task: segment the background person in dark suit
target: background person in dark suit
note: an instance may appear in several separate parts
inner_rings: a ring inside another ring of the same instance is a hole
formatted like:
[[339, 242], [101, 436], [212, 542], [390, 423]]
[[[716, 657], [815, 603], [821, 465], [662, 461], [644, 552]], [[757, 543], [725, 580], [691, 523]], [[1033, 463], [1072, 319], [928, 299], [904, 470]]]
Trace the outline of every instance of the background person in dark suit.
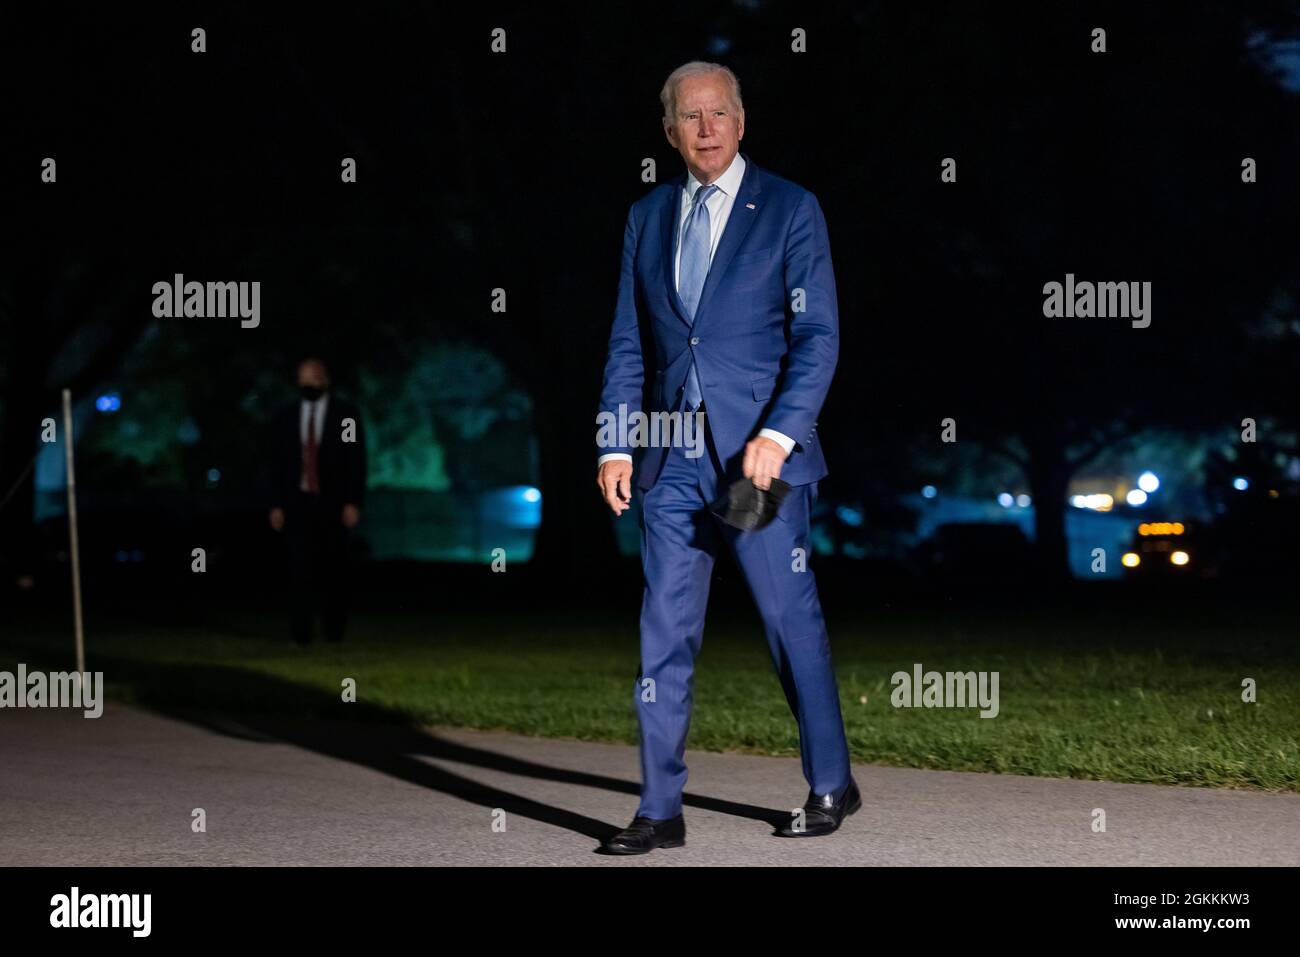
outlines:
[[349, 591], [349, 537], [359, 521], [366, 480], [366, 447], [359, 410], [330, 393], [330, 377], [325, 361], [308, 357], [299, 364], [296, 381], [302, 398], [277, 417], [273, 426], [270, 526], [287, 537], [292, 595], [292, 639], [302, 646], [312, 641], [315, 614], [321, 612], [324, 635], [330, 642], [343, 640]]

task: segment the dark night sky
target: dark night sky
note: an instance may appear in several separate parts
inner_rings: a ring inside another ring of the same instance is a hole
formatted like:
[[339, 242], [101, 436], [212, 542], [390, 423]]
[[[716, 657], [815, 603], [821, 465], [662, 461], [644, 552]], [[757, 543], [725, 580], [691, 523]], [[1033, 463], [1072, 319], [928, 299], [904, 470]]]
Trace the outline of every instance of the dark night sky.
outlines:
[[[1254, 413], [1294, 426], [1295, 333], [1260, 342], [1260, 316], [1297, 284], [1297, 98], [1247, 54], [1247, 39], [1300, 37], [1295, 4], [1071, 4], [1051, 12], [1043, 5], [747, 3], [675, 4], [666, 9], [479, 4], [414, 11], [372, 4], [351, 13], [276, 14], [239, 4], [146, 17], [102, 9], [36, 23], [5, 13], [5, 165], [10, 251], [4, 267], [6, 391], [55, 393], [49, 362], [88, 314], [105, 327], [144, 327], [153, 282], [179, 271], [200, 279], [259, 279], [263, 285], [263, 328], [169, 326], [165, 334], [196, 337], [225, 375], [322, 347], [351, 367], [385, 363], [414, 339], [471, 339], [494, 350], [536, 402], [550, 514], [573, 515], [554, 489], [589, 484], [592, 419], [612, 311], [622, 227], [628, 204], [652, 186], [639, 181], [642, 157], [655, 157], [662, 179], [681, 169], [660, 130], [657, 91], [669, 69], [691, 58], [720, 59], [739, 72], [747, 106], [745, 149], [757, 162], [815, 191], [827, 216], [838, 277], [843, 341], [839, 372], [822, 420], [834, 482], [860, 491], [915, 483], [923, 469], [916, 456], [946, 415], [989, 444], [1051, 434], [1079, 441], [1109, 423], [1212, 430]], [[1090, 280], [1152, 281], [1156, 315], [1147, 331], [1107, 320], [1051, 322], [1042, 316], [1042, 284], [1071, 272]], [[511, 297], [507, 317], [488, 312], [488, 291], [502, 285]], [[359, 183], [339, 184], [340, 157], [358, 158]], [[57, 186], [38, 183], [41, 157], [58, 158]], [[208, 53], [190, 53], [190, 28], [207, 28]], [[489, 53], [490, 29], [507, 28], [507, 54]], [[1243, 156], [1259, 161], [1259, 183], [1239, 181]], [[1109, 31], [1105, 55], [1088, 51], [1093, 26]], [[789, 52], [793, 27], [807, 29], [809, 53]], [[939, 162], [957, 158], [958, 183], [939, 182]], [[43, 370], [15, 385], [21, 365]]]

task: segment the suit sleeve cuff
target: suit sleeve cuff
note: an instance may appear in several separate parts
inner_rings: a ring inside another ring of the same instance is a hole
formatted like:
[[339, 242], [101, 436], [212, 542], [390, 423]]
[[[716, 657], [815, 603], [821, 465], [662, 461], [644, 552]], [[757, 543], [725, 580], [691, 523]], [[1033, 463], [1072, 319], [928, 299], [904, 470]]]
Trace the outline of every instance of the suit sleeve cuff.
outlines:
[[770, 439], [775, 442], [783, 448], [787, 457], [790, 455], [796, 443], [793, 439], [778, 431], [772, 429], [764, 428], [758, 433], [760, 437], [764, 437]]
[[625, 453], [607, 453], [599, 456], [597, 463], [598, 468], [606, 462], [613, 460], [620, 460], [632, 462], [632, 455]]

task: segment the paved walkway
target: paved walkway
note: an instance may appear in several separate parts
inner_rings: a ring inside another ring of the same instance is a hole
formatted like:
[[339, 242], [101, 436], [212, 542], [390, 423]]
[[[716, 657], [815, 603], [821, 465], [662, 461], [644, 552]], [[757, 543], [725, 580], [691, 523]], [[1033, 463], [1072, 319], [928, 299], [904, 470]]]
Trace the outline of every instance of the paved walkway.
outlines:
[[[706, 865], [1300, 865], [1300, 795], [1231, 791], [855, 766], [865, 805], [835, 836], [787, 841], [771, 836], [772, 825], [803, 800], [806, 790], [797, 759], [692, 752], [686, 801], [687, 847], [634, 858], [611, 858], [592, 853], [600, 838], [626, 824], [637, 806], [638, 758], [634, 747], [451, 729], [419, 731], [367, 725], [254, 721], [237, 725], [196, 717], [168, 717], [110, 702], [102, 718], [87, 721], [77, 711], [0, 710], [0, 865], [585, 865], [609, 867]], [[1092, 833], [1092, 809], [1105, 809], [1107, 831]], [[193, 809], [206, 811], [206, 833], [191, 832]], [[493, 829], [495, 809], [504, 811], [505, 831]]]

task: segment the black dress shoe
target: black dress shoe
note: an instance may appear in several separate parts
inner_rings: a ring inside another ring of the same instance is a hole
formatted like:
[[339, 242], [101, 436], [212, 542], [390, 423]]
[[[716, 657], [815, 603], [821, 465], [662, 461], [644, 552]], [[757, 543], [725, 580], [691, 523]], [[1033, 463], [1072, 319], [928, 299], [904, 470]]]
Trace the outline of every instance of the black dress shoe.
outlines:
[[783, 837], [807, 837], [820, 836], [832, 833], [839, 828], [845, 818], [861, 808], [860, 793], [855, 781], [850, 777], [850, 782], [838, 799], [832, 794], [817, 795], [811, 791], [803, 808], [804, 812], [802, 825], [797, 829], [795, 819], [778, 829], [777, 834]]
[[601, 849], [604, 853], [623, 855], [644, 854], [655, 848], [672, 848], [685, 846], [685, 828], [683, 815], [679, 815], [673, 818], [660, 820], [636, 816], [628, 827], [602, 842]]

